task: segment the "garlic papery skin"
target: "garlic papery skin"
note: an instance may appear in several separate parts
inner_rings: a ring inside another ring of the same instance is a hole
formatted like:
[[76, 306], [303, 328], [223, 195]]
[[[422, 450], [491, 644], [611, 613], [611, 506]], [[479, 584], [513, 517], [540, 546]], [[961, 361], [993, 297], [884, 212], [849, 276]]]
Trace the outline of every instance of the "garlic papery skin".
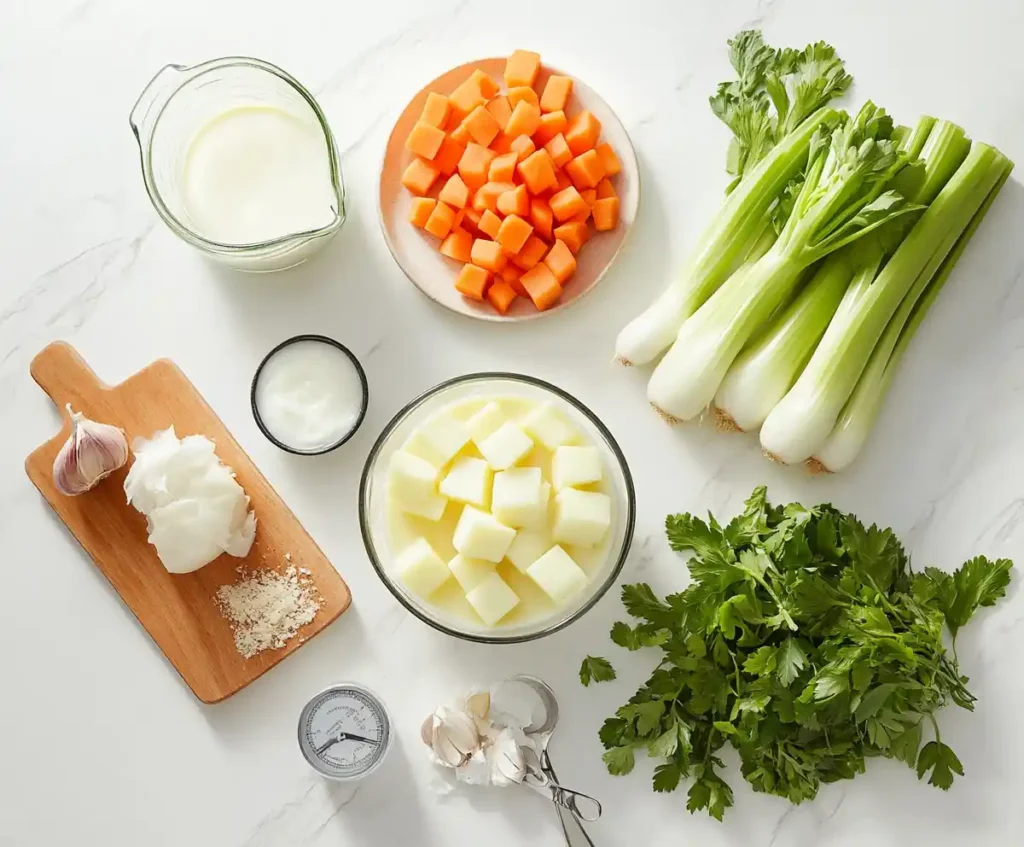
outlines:
[[490, 784], [501, 787], [522, 783], [526, 770], [526, 765], [520, 741], [515, 732], [509, 729], [504, 729], [493, 739], [487, 750], [487, 754], [490, 773]]
[[481, 738], [473, 717], [460, 710], [439, 707], [424, 723], [421, 729], [421, 737], [430, 749], [435, 763], [451, 768], [458, 768], [466, 762], [480, 749]]
[[55, 487], [65, 495], [74, 496], [88, 491], [127, 462], [129, 449], [125, 433], [120, 428], [86, 419], [83, 414], [74, 412], [69, 403], [66, 407], [71, 419], [71, 433], [55, 459], [53, 467], [53, 476]]

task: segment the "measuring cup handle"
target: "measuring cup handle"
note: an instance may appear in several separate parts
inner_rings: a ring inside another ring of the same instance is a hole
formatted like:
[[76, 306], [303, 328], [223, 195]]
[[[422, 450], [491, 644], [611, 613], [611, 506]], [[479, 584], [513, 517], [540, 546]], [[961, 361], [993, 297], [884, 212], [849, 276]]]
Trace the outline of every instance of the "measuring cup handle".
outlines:
[[149, 128], [159, 109], [153, 109], [158, 104], [162, 106], [173, 90], [171, 80], [188, 71], [188, 67], [176, 64], [168, 64], [161, 68], [151, 79], [140, 94], [129, 115], [129, 122], [132, 130], [137, 140], [141, 145], [143, 141], [142, 136], [148, 133]]

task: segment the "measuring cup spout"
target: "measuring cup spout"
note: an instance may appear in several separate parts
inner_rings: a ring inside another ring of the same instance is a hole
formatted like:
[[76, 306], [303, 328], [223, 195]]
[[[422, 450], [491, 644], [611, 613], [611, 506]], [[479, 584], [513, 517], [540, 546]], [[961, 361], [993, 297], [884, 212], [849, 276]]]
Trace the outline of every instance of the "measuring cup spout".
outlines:
[[129, 115], [129, 122], [138, 144], [143, 148], [145, 136], [149, 136], [157, 114], [176, 88], [175, 79], [191, 70], [187, 66], [176, 64], [168, 64], [157, 71], [141, 92]]

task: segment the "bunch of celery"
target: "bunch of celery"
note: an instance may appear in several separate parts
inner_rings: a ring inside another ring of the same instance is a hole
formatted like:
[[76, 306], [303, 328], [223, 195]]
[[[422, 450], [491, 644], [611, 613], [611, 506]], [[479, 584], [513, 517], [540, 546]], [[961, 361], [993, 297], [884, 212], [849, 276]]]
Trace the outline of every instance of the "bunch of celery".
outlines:
[[[1013, 165], [996, 149], [969, 140], [961, 127], [923, 117], [914, 129], [895, 128], [885, 112], [869, 102], [853, 118], [821, 105], [850, 84], [833, 49], [819, 43], [799, 54], [767, 48], [755, 33], [742, 33], [730, 46], [739, 81], [721, 85], [711, 107], [734, 131], [727, 169], [736, 176], [724, 205], [685, 274], [619, 336], [618, 358], [632, 364], [651, 361], [671, 345], [651, 376], [647, 396], [657, 411], [672, 422], [694, 418], [710, 407], [723, 429], [760, 430], [765, 454], [786, 464], [809, 461], [814, 469], [835, 471], [850, 464], [864, 442], [903, 352]], [[780, 67], [794, 73], [787, 86], [777, 72]], [[803, 165], [792, 167], [799, 150]]]

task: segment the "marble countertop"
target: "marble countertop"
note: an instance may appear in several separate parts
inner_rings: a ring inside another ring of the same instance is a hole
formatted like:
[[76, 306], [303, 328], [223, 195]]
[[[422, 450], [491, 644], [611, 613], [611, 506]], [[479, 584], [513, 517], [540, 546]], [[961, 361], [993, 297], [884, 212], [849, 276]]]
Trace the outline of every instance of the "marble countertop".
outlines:
[[[500, 648], [464, 643], [435, 633], [408, 614], [375, 577], [361, 545], [356, 516], [356, 483], [371, 442], [396, 410], [420, 390], [468, 370], [517, 369], [555, 382], [591, 406], [617, 436], [635, 474], [639, 511], [635, 543], [623, 577], [672, 591], [685, 582], [683, 562], [667, 548], [660, 526], [669, 510], [735, 511], [755, 484], [767, 483], [773, 500], [828, 501], [895, 528], [920, 563], [952, 569], [973, 553], [1024, 558], [1024, 346], [1024, 190], [1010, 182], [915, 341], [867, 450], [854, 470], [835, 478], [812, 479], [761, 460], [756, 440], [664, 425], [647, 407], [641, 375], [611, 365], [612, 342], [621, 322], [660, 290], [720, 200], [727, 133], [707, 109], [707, 97], [728, 71], [725, 41], [744, 27], [760, 26], [771, 43], [799, 46], [821, 38], [836, 45], [856, 78], [855, 99], [871, 98], [908, 123], [924, 112], [949, 118], [1024, 161], [1024, 5], [1011, 0], [826, 3], [807, 1], [520, 3], [290, 0], [182, 0], [157, 5], [111, 0], [14, 0], [0, 6], [0, 74], [6, 106], [0, 145], [4, 279], [0, 292], [0, 532], [5, 544], [0, 682], [0, 840], [3, 847], [161, 847], [490, 846], [561, 844], [553, 810], [529, 791], [440, 793], [416, 736], [422, 715], [467, 686], [526, 671], [550, 680], [562, 700], [563, 723], [552, 744], [560, 777], [605, 802], [605, 817], [589, 829], [598, 846], [813, 847], [1019, 843], [1024, 822], [1024, 738], [1018, 730], [1024, 683], [1024, 602], [1019, 591], [971, 625], [959, 642], [960, 659], [980, 700], [974, 714], [952, 709], [942, 716], [943, 738], [958, 752], [968, 774], [946, 795], [921, 783], [901, 764], [879, 761], [853, 782], [829, 786], [802, 808], [750, 792], [730, 761], [736, 803], [723, 824], [686, 813], [684, 796], [652, 794], [646, 760], [626, 779], [605, 774], [595, 731], [647, 675], [655, 656], [622, 654], [606, 637], [622, 608], [615, 590], [581, 621], [543, 642]], [[157, 357], [171, 357], [183, 368], [347, 579], [355, 604], [336, 624], [250, 687], [216, 707], [198, 703], [70, 535], [63, 530], [23, 473], [24, 456], [56, 431], [59, 415], [27, 375], [31, 356], [58, 337], [72, 342], [107, 381], [118, 381]], [[520, 46], [533, 48], [598, 89], [621, 117], [638, 150], [644, 185], [638, 226], [614, 269], [594, 294], [564, 314], [527, 325], [496, 328], [442, 312], [410, 285], [392, 261], [377, 226], [376, 175], [389, 124], [419, 85], [454, 63]], [[256, 55], [289, 69], [316, 93], [340, 140], [350, 217], [330, 249], [303, 268], [270, 277], [232, 276], [206, 265], [158, 221], [143, 190], [127, 114], [138, 92], [160, 65], [234, 54]], [[374, 396], [358, 437], [328, 458], [304, 459], [279, 452], [259, 434], [248, 408], [248, 383], [261, 356], [284, 337], [303, 332], [329, 333], [350, 345], [366, 366]], [[310, 694], [342, 678], [370, 683], [390, 703], [400, 739], [385, 768], [356, 791], [314, 777], [295, 748], [295, 721]], [[620, 681], [584, 691], [575, 676], [586, 652], [609, 654], [619, 665]]]

